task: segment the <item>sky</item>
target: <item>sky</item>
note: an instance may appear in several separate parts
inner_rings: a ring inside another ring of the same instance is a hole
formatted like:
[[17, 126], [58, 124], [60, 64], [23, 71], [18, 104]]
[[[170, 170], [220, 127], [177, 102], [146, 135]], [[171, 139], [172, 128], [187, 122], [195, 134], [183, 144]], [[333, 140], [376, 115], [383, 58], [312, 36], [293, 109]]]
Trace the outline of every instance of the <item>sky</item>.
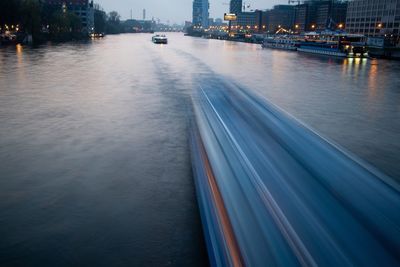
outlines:
[[[176, 23], [180, 24], [185, 21], [191, 21], [192, 15], [192, 0], [95, 0], [94, 2], [99, 3], [107, 13], [108, 12], [115, 10], [121, 15], [122, 19], [126, 19], [130, 18], [130, 11], [132, 8], [133, 18], [142, 19], [142, 12], [145, 7], [146, 10], [146, 18], [149, 19], [153, 18], [162, 20], [161, 22], [165, 23], [169, 20], [170, 23]], [[210, 17], [215, 18], [222, 18], [224, 13], [229, 11], [229, 5], [224, 5], [224, 3], [229, 3], [229, 0], [210, 0]], [[267, 9], [277, 4], [287, 4], [287, 0], [249, 0], [244, 2], [251, 4], [251, 9]]]

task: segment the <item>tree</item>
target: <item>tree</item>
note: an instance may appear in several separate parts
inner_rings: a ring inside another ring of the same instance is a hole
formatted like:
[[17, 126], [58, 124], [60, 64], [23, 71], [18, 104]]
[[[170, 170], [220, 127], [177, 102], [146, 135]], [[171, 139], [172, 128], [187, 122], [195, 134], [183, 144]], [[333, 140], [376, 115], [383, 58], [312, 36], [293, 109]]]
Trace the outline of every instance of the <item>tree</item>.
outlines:
[[21, 7], [21, 21], [23, 28], [25, 32], [32, 35], [34, 39], [38, 38], [40, 34], [41, 28], [41, 6], [38, 0], [23, 0]]
[[56, 11], [52, 16], [50, 22], [50, 26], [49, 30], [51, 39], [59, 41], [71, 40], [72, 39], [81, 39], [85, 36], [82, 32], [82, 26], [80, 18], [76, 15], [72, 13], [67, 12], [65, 13], [61, 11]]
[[73, 37], [78, 38], [80, 38], [82, 34], [82, 23], [80, 17], [73, 13], [69, 13], [68, 11], [67, 16], [67, 20], [70, 28], [70, 32], [71, 32]]
[[111, 11], [108, 16], [107, 23], [106, 32], [109, 34], [117, 34], [122, 32], [122, 26], [120, 22], [120, 15], [115, 11]]
[[106, 31], [107, 17], [104, 11], [96, 9], [95, 8], [94, 15], [94, 20], [95, 32], [98, 33], [105, 33]]
[[116, 11], [112, 11], [109, 13], [109, 17], [108, 19], [109, 23], [114, 24], [120, 24], [120, 16], [118, 12]]

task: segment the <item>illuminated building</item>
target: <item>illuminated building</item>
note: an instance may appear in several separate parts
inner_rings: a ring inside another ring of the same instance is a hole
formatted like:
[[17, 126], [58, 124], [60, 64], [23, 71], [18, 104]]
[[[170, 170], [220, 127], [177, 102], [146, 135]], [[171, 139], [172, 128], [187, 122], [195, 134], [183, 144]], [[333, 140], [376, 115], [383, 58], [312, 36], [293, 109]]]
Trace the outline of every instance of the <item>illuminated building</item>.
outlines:
[[[310, 31], [330, 29], [333, 30], [339, 29], [343, 29], [345, 24], [346, 18], [347, 6], [347, 2], [343, 1], [335, 0], [309, 0], [311, 1], [306, 1], [302, 4], [295, 6], [295, 23], [294, 28], [298, 31]], [[343, 27], [339, 27], [340, 24]]]
[[209, 1], [207, 0], [194, 0], [193, 3], [193, 26], [205, 28], [207, 28], [209, 23]]
[[268, 21], [267, 30], [270, 32], [275, 32], [280, 28], [288, 29], [292, 28], [292, 27], [294, 20], [295, 10], [294, 6], [286, 5], [276, 5], [273, 9], [268, 11]]
[[246, 12], [242, 12], [237, 15], [237, 20], [232, 22], [231, 26], [233, 31], [241, 31], [241, 30], [249, 32], [261, 32], [266, 30], [264, 26], [266, 25], [267, 16], [267, 12], [259, 10], [254, 10], [256, 11]]
[[346, 28], [348, 32], [370, 36], [397, 35], [398, 37], [400, 30], [400, 0], [356, 0], [349, 2], [346, 23]]

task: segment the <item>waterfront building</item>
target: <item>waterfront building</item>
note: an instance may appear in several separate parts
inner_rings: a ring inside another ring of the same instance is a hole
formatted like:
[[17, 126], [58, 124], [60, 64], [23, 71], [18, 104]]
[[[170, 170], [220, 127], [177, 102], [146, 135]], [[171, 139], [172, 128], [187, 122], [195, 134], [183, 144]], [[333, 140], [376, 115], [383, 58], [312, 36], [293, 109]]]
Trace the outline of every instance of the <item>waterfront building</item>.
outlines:
[[242, 11], [243, 1], [241, 0], [231, 0], [230, 3], [230, 13], [232, 13], [238, 15], [243, 12]]
[[300, 32], [309, 31], [313, 31], [329, 29], [334, 30], [340, 29], [344, 29], [345, 27], [347, 8], [347, 1], [331, 0], [309, 0], [295, 7], [295, 17], [294, 30]]
[[277, 5], [271, 10], [267, 11], [268, 21], [267, 30], [270, 32], [275, 32], [279, 30], [280, 29], [291, 29], [294, 23], [295, 7], [290, 5]]
[[208, 21], [208, 25], [209, 27], [214, 25], [214, 18], [209, 18]]
[[400, 30], [400, 0], [355, 0], [350, 2], [348, 6], [346, 24], [346, 28], [349, 33], [362, 34], [369, 36], [381, 36], [390, 35], [399, 36]]
[[185, 21], [184, 26], [184, 30], [187, 31], [187, 29], [191, 28], [193, 24], [192, 23], [191, 21]]
[[192, 23], [193, 21], [193, 26], [198, 27], [207, 28], [209, 23], [209, 1], [207, 0], [194, 0], [193, 3], [193, 18]]
[[347, 2], [335, 1], [321, 1], [315, 5], [315, 25], [316, 29], [332, 29], [330, 30], [344, 29], [346, 19], [347, 7]]
[[254, 12], [242, 12], [238, 14], [236, 24], [234, 24], [242, 29], [249, 30], [250, 30], [254, 28], [254, 26], [259, 25], [257, 24], [256, 13]]
[[246, 12], [242, 12], [237, 15], [237, 20], [232, 22], [231, 26], [233, 31], [244, 31], [253, 33], [257, 32], [261, 32], [266, 30], [266, 20], [267, 12], [259, 10], [254, 10], [256, 11]]
[[45, 0], [44, 3], [49, 11], [61, 10], [65, 13], [67, 11], [76, 14], [80, 18], [82, 25], [82, 31], [89, 34], [94, 33], [94, 5], [92, 0], [69, 0], [65, 1], [57, 0]]
[[218, 27], [227, 26], [227, 23], [223, 23], [225, 22], [220, 18], [215, 18], [217, 19], [210, 19], [209, 27]]
[[220, 18], [216, 18], [214, 22], [215, 26], [220, 26], [224, 25], [224, 23], [222, 19]]
[[269, 18], [269, 14], [268, 10], [264, 10], [266, 11], [262, 11], [261, 24], [261, 28], [260, 28], [262, 32], [268, 32]]
[[293, 25], [295, 32], [302, 32], [307, 31], [309, 27], [310, 28], [311, 24], [310, 20], [312, 16], [311, 11], [312, 10], [308, 4], [302, 4], [295, 7], [295, 25]]

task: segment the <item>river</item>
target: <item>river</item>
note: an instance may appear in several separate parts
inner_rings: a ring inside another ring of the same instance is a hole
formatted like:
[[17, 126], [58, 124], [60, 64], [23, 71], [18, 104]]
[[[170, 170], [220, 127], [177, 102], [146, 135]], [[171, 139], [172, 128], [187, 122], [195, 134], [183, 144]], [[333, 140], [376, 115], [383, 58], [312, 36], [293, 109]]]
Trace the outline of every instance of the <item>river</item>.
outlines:
[[112, 36], [84, 43], [50, 44], [35, 48], [19, 46], [0, 48], [0, 266], [203, 266], [208, 264], [193, 181], [188, 140], [188, 130], [191, 113], [191, 95], [206, 81], [225, 81], [245, 87], [266, 98], [333, 142], [368, 162], [387, 175], [400, 181], [400, 63], [395, 61], [360, 59], [336, 59], [293, 52], [261, 49], [258, 45], [186, 37], [178, 33], [170, 33], [168, 45], [153, 45], [148, 34], [131, 34]]

